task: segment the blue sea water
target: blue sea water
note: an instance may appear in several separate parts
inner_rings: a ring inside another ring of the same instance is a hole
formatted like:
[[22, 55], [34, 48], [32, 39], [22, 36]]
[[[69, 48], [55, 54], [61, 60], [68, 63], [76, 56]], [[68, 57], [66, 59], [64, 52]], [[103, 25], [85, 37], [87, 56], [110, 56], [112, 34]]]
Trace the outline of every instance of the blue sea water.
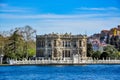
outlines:
[[62, 66], [0, 66], [0, 80], [120, 80], [120, 65], [85, 65], [73, 66], [75, 65], [64, 66], [60, 65]]

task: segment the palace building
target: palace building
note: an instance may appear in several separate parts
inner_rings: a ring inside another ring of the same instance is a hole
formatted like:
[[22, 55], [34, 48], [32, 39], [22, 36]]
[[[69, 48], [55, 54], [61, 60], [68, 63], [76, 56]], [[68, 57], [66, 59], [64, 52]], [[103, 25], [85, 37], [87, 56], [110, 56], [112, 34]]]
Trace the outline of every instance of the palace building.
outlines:
[[82, 59], [81, 60], [86, 58], [87, 48], [87, 36], [85, 35], [73, 35], [70, 33], [71, 34], [65, 33], [66, 34], [51, 33], [53, 34], [37, 35], [36, 38], [36, 57], [43, 58], [47, 58], [59, 60], [64, 59], [73, 59], [75, 57], [80, 58], [78, 59]]

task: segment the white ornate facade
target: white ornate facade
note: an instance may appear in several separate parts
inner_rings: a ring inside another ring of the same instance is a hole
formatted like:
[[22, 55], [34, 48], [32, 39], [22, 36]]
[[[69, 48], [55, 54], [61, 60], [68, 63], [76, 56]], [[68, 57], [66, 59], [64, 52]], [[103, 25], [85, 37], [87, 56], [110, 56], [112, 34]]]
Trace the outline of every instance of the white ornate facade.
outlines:
[[76, 35], [66, 34], [68, 33], [64, 34], [57, 34], [51, 33], [53, 34], [37, 35], [36, 38], [36, 57], [41, 57], [55, 59], [59, 60], [62, 59], [72, 59], [76, 56], [78, 56], [78, 58], [82, 59], [86, 58], [86, 53], [87, 53], [86, 51], [87, 47], [86, 45], [87, 41], [87, 37], [84, 35]]

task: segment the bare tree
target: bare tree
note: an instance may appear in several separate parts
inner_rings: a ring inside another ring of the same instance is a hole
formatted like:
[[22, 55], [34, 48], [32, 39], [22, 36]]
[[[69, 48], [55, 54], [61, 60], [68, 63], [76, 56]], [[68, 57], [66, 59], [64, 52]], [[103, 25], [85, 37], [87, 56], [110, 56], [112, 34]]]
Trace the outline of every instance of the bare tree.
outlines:
[[20, 33], [22, 33], [25, 40], [25, 45], [26, 43], [25, 49], [26, 53], [26, 57], [28, 60], [28, 42], [32, 40], [35, 40], [36, 32], [36, 30], [35, 30], [31, 27], [27, 25], [28, 26], [26, 26], [22, 28], [22, 32]]

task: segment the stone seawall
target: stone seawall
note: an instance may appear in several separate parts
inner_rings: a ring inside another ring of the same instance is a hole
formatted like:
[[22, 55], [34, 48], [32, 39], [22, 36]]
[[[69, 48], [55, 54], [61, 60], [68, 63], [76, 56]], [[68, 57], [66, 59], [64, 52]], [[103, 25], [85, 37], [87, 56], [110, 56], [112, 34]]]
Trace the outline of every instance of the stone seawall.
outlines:
[[14, 65], [26, 65], [24, 64], [30, 65], [28, 64], [35, 65], [76, 65], [89, 64], [120, 64], [120, 60], [83, 60], [79, 61], [67, 60], [11, 60], [10, 59], [9, 64]]

